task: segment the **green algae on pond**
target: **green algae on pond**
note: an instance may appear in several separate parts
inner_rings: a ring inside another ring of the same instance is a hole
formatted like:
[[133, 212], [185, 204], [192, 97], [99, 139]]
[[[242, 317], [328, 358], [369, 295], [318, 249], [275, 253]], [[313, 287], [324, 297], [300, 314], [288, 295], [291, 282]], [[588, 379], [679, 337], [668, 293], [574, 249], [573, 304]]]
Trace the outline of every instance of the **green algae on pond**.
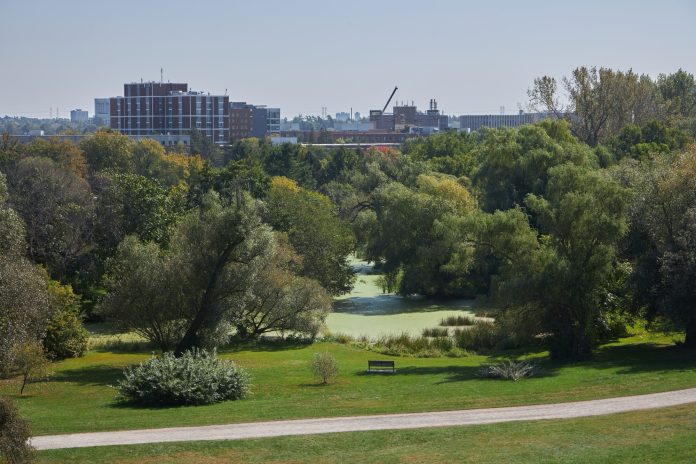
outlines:
[[377, 282], [380, 276], [370, 273], [373, 267], [364, 261], [354, 260], [353, 265], [358, 274], [355, 286], [352, 292], [335, 299], [333, 311], [327, 318], [326, 325], [331, 334], [345, 334], [357, 337], [364, 335], [374, 338], [383, 335], [407, 333], [411, 335], [419, 335], [424, 328], [437, 326], [442, 319], [450, 316], [467, 315], [473, 316], [474, 299], [437, 300], [422, 298], [407, 298], [391, 293], [383, 293]]

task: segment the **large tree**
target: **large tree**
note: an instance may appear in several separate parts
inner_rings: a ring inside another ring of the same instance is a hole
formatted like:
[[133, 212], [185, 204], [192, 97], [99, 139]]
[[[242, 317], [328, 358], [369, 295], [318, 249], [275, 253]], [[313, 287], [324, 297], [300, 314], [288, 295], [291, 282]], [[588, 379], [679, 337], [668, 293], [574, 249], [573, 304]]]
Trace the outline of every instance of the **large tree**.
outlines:
[[335, 296], [344, 293], [352, 288], [354, 274], [348, 262], [348, 256], [354, 249], [354, 239], [349, 228], [338, 218], [331, 200], [322, 194], [301, 188], [292, 180], [282, 177], [274, 177], [267, 195], [268, 222], [277, 230], [287, 233], [291, 244], [303, 258], [303, 263], [300, 271], [302, 275], [318, 281], [327, 290]]
[[679, 69], [678, 71], [668, 75], [660, 74], [657, 79], [657, 85], [660, 93], [665, 102], [665, 107], [668, 117], [673, 118], [687, 118], [696, 116], [696, 81], [694, 75], [683, 70]]
[[314, 336], [318, 333], [320, 327], [331, 308], [331, 299], [327, 292], [314, 280], [296, 275], [302, 260], [294, 251], [287, 241], [282, 235], [276, 234], [273, 243], [267, 249], [253, 270], [248, 290], [237, 301], [237, 306], [232, 312], [232, 323], [235, 327], [239, 336], [243, 338], [254, 338], [264, 333], [275, 331], [283, 332], [292, 331]]
[[665, 156], [652, 160], [645, 160], [640, 163], [626, 161], [615, 174], [619, 179], [634, 189], [633, 199], [629, 213], [631, 228], [627, 246], [629, 255], [636, 260], [633, 282], [638, 305], [648, 307], [648, 316], [663, 315], [673, 322], [676, 328], [685, 330], [687, 346], [696, 346], [696, 307], [693, 303], [693, 286], [690, 287], [693, 277], [693, 223], [696, 204], [696, 146], [692, 145], [684, 152], [674, 156]]
[[571, 163], [582, 166], [595, 166], [597, 161], [591, 150], [572, 136], [566, 123], [561, 121], [545, 121], [535, 126], [527, 126], [517, 129], [490, 130], [485, 132], [477, 149], [478, 164], [472, 174], [472, 180], [479, 193], [482, 209], [489, 212], [508, 209], [522, 204], [527, 194], [543, 194], [549, 179], [549, 168], [564, 163]]
[[24, 257], [26, 246], [24, 239], [24, 229], [21, 219], [7, 204], [7, 192], [4, 175], [0, 172], [0, 232], [5, 239], [0, 241], [0, 374], [7, 370], [11, 361], [10, 356], [13, 347], [30, 340], [38, 340], [43, 336], [50, 313], [50, 309], [45, 276]]
[[164, 250], [154, 243], [146, 244], [134, 237], [127, 238], [119, 247], [117, 255], [109, 261], [107, 285], [109, 292], [102, 305], [103, 313], [122, 327], [135, 330], [156, 343], [164, 350], [174, 348], [177, 355], [195, 347], [217, 346], [227, 340], [233, 328], [247, 335], [256, 335], [271, 330], [295, 330], [312, 333], [309, 329], [322, 322], [328, 308], [324, 291], [314, 283], [298, 278], [278, 262], [275, 239], [269, 227], [262, 223], [255, 202], [245, 195], [238, 204], [223, 205], [216, 194], [210, 193], [203, 198], [202, 205], [186, 214], [177, 224], [168, 249]]
[[50, 159], [32, 157], [21, 160], [8, 175], [10, 190], [10, 202], [25, 222], [29, 257], [34, 261], [46, 265], [53, 276], [62, 277], [74, 271], [74, 265], [79, 256], [86, 252], [91, 244], [94, 216], [94, 199], [88, 183], [70, 171], [66, 170]]
[[372, 211], [362, 213], [359, 217], [360, 224], [366, 231], [366, 255], [369, 260], [382, 262], [388, 281], [387, 288], [405, 295], [416, 293], [432, 296], [473, 296], [476, 292], [466, 275], [445, 266], [450, 259], [454, 244], [438, 225], [448, 215], [465, 216], [475, 209], [475, 201], [467, 189], [451, 176], [426, 174], [418, 176], [415, 188], [410, 188], [400, 183], [392, 182], [378, 188], [373, 195]]
[[81, 141], [80, 146], [89, 165], [90, 170], [94, 172], [106, 169], [111, 169], [119, 171], [131, 171], [133, 166], [132, 151], [133, 143], [128, 137], [117, 132], [106, 129], [102, 129]]
[[550, 169], [548, 185], [543, 196], [529, 195], [525, 202], [528, 209], [535, 214], [539, 229], [531, 228], [520, 208], [488, 215], [473, 216], [467, 227], [474, 245], [487, 247], [502, 260], [501, 271], [495, 286], [496, 296], [507, 306], [532, 308], [536, 311], [540, 311], [545, 330], [551, 334], [551, 355], [556, 358], [581, 358], [590, 355], [596, 337], [595, 330], [606, 292], [607, 283], [617, 265], [616, 252], [618, 242], [626, 230], [624, 211], [627, 200], [627, 191], [599, 172], [565, 163]]
[[172, 226], [177, 218], [182, 213], [185, 199], [182, 193], [175, 189], [167, 190], [158, 181], [136, 174], [127, 174], [109, 171], [96, 174], [92, 180], [96, 197], [96, 211], [95, 240], [100, 247], [100, 253], [109, 256], [124, 237], [128, 235], [135, 235], [142, 240], [165, 244], [169, 238]]
[[104, 282], [109, 291], [102, 302], [100, 308], [101, 313], [116, 324], [120, 329], [133, 331], [156, 344], [163, 352], [174, 348], [185, 332], [190, 314], [184, 303], [184, 289], [180, 288], [179, 274], [161, 248], [155, 243], [144, 243], [134, 236], [128, 236], [119, 245], [116, 255], [107, 262], [107, 275]]
[[27, 154], [34, 157], [43, 157], [51, 159], [63, 168], [82, 178], [86, 177], [87, 171], [87, 163], [81, 149], [76, 145], [69, 141], [61, 140], [56, 137], [47, 139], [37, 139], [27, 146]]
[[528, 92], [532, 107], [550, 114], [557, 118], [567, 119], [571, 124], [571, 129], [578, 138], [591, 146], [595, 146], [616, 134], [624, 126], [631, 123], [642, 125], [659, 114], [659, 95], [653, 81], [646, 75], [638, 75], [631, 70], [624, 72], [607, 68], [583, 67], [575, 68], [570, 76], [561, 79], [565, 95], [559, 95], [557, 82], [555, 78], [548, 76], [536, 78], [533, 86]]

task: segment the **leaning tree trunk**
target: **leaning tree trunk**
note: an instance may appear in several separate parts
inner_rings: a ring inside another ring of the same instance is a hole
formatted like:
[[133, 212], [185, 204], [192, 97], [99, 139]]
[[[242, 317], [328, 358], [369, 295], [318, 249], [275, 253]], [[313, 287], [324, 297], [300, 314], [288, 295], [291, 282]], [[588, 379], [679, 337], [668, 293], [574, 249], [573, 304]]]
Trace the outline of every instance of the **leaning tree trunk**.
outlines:
[[182, 355], [185, 351], [200, 347], [201, 343], [201, 332], [205, 327], [214, 323], [214, 295], [217, 285], [217, 281], [231, 255], [233, 250], [238, 243], [232, 242], [227, 245], [218, 258], [214, 268], [209, 276], [206, 288], [202, 298], [201, 303], [195, 317], [189, 326], [184, 336], [177, 346], [174, 354], [178, 357]]
[[693, 318], [687, 323], [686, 328], [684, 347], [692, 349], [696, 347], [696, 318]]

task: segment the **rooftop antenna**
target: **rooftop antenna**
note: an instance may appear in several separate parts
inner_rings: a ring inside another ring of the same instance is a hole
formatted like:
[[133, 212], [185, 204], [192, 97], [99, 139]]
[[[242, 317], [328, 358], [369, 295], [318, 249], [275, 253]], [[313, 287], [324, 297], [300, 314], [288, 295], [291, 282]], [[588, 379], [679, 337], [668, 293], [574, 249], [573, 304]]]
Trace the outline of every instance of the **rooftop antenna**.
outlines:
[[163, 68], [161, 68], [161, 77], [160, 84], [164, 83], [163, 82]]
[[223, 95], [227, 96], [228, 92], [228, 91], [227, 87], [225, 90], [225, 94]]

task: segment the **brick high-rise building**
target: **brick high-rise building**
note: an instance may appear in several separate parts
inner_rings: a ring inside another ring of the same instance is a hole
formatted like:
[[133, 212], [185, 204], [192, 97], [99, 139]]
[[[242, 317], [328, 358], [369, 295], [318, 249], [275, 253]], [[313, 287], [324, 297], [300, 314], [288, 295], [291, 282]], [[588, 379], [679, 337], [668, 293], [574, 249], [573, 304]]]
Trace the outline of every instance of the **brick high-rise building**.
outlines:
[[228, 143], [230, 136], [229, 111], [229, 97], [225, 95], [213, 95], [189, 91], [187, 83], [168, 83], [147, 82], [124, 84], [124, 96], [109, 98], [110, 127], [126, 135], [139, 137], [154, 136], [185, 136], [193, 129], [197, 129], [217, 143]]
[[246, 103], [247, 102], [232, 102], [230, 105], [230, 138], [233, 140], [237, 140], [252, 137], [253, 119], [253, 114], [254, 106]]
[[232, 102], [230, 106], [230, 133], [231, 139], [236, 140], [251, 137], [262, 139], [270, 135], [280, 133], [280, 108], [269, 108], [264, 105], [254, 105], [243, 102]]

